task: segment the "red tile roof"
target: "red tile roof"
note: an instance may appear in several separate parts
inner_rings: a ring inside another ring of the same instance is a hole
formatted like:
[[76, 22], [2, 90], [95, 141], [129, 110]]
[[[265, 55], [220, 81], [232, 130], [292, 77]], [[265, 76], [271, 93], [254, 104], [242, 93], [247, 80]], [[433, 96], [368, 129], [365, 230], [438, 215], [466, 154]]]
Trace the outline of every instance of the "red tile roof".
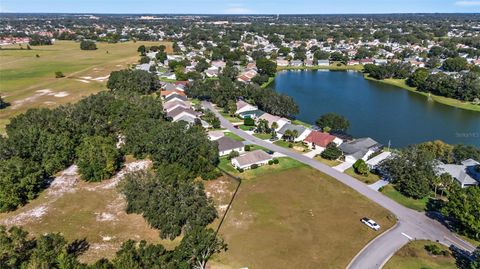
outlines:
[[318, 146], [325, 147], [335, 139], [336, 137], [327, 133], [323, 133], [318, 131], [313, 131], [303, 140], [306, 142], [312, 143]]

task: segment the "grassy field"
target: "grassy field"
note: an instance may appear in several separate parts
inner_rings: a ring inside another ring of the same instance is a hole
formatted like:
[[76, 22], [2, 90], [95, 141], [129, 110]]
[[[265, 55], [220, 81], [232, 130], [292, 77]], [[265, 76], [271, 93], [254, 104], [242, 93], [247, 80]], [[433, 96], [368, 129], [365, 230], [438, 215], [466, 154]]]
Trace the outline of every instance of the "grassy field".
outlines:
[[160, 243], [168, 248], [172, 248], [178, 244], [178, 239], [174, 241], [166, 240], [160, 240], [158, 231], [149, 227], [141, 215], [133, 214], [126, 214], [124, 209], [125, 205], [124, 199], [117, 190], [115, 184], [121, 178], [115, 178], [99, 183], [89, 183], [79, 180], [77, 172], [71, 171], [56, 178], [53, 184], [37, 198], [25, 206], [13, 212], [0, 214], [0, 223], [9, 226], [13, 225], [22, 226], [33, 235], [37, 235], [52, 232], [62, 233], [68, 240], [81, 239], [85, 238], [91, 245], [89, 250], [80, 258], [86, 262], [93, 262], [103, 257], [113, 257], [123, 242], [129, 239]]
[[429, 199], [428, 197], [423, 199], [419, 199], [419, 200], [407, 197], [402, 194], [398, 191], [391, 185], [386, 185], [381, 191], [382, 193], [398, 203], [403, 205], [409, 208], [419, 211], [425, 211], [426, 206]]
[[[138, 46], [142, 44], [149, 46], [162, 43], [167, 45], [167, 51], [171, 52], [171, 45], [167, 42], [130, 42], [113, 44], [103, 43], [97, 43], [98, 50], [92, 51], [81, 51], [78, 43], [73, 41], [57, 41], [53, 46], [32, 46], [32, 50], [7, 49], [0, 50], [0, 58], [2, 63], [0, 67], [0, 91], [5, 100], [11, 103], [11, 106], [0, 111], [0, 134], [11, 117], [23, 112], [30, 108], [41, 107], [52, 107], [70, 102], [74, 102], [88, 95], [105, 89], [106, 82], [111, 71], [123, 69], [138, 61], [139, 57], [137, 51]], [[66, 76], [63, 78], [55, 78], [55, 71], [61, 71]]]
[[456, 269], [455, 259], [451, 255], [447, 256], [440, 255], [438, 256], [432, 255], [425, 250], [426, 245], [434, 244], [439, 246], [443, 250], [448, 250], [448, 248], [440, 244], [429, 241], [413, 241], [408, 244], [399, 250], [387, 263], [383, 268], [386, 269], [419, 269], [423, 268], [434, 269]]
[[367, 177], [356, 173], [355, 172], [352, 166], [351, 168], [348, 169], [343, 172], [353, 177], [366, 184], [372, 184], [378, 181], [380, 178], [379, 176], [370, 172]]
[[461, 101], [456, 99], [440, 96], [435, 95], [423, 92], [417, 91], [416, 88], [408, 86], [405, 79], [391, 79], [379, 80], [372, 78], [368, 76], [364, 76], [365, 79], [374, 81], [391, 85], [422, 95], [435, 101], [442, 104], [468, 110], [476, 111], [480, 112], [480, 105], [476, 105], [472, 103], [466, 102]]
[[[255, 268], [344, 268], [363, 246], [379, 234], [363, 225], [359, 220], [365, 216], [373, 217], [382, 226], [382, 230], [391, 227], [394, 223], [394, 218], [385, 210], [335, 180], [308, 167], [296, 168], [297, 169], [275, 170], [263, 174], [249, 180], [244, 180], [220, 231], [228, 246], [228, 251], [217, 256], [210, 263], [211, 269]], [[218, 183], [214, 181], [209, 184], [222, 186], [222, 191], [210, 192], [220, 208], [226, 208], [224, 194], [234, 188], [223, 181]]]

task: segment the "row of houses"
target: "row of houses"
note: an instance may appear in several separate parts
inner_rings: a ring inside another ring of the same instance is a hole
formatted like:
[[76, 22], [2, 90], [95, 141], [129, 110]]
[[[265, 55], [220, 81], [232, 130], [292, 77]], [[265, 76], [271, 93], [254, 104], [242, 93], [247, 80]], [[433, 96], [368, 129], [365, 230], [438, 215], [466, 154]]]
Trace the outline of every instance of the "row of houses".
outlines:
[[163, 109], [166, 114], [173, 122], [182, 121], [187, 123], [191, 126], [196, 123], [200, 123], [204, 128], [208, 128], [211, 126], [209, 124], [200, 118], [201, 114], [200, 112], [194, 110], [191, 103], [185, 95], [183, 91], [178, 88], [174, 89], [168, 90], [161, 90], [161, 96], [163, 100]]

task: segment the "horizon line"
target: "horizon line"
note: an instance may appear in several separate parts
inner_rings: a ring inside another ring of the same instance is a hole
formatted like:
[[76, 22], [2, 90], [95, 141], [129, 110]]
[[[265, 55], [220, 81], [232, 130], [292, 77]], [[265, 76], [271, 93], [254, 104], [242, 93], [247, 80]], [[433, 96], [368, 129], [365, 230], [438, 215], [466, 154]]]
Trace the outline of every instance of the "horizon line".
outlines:
[[480, 14], [480, 12], [390, 12], [356, 13], [242, 13], [176, 13], [115, 13], [79, 12], [25, 12], [5, 11], [1, 11], [0, 14], [52, 14], [75, 15], [163, 15], [184, 15], [207, 16], [271, 16], [284, 15], [288, 16], [297, 15], [315, 15], [319, 16], [324, 15], [438, 15], [461, 14], [468, 14], [472, 15], [476, 14]]

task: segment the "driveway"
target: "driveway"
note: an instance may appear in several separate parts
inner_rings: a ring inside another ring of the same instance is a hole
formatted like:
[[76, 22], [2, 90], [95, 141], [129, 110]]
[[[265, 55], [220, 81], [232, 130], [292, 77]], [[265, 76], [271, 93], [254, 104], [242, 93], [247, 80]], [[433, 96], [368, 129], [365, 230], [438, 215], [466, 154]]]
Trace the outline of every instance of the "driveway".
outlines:
[[350, 176], [306, 156], [264, 141], [237, 129], [213, 108], [211, 103], [207, 102], [202, 102], [204, 107], [214, 112], [221, 122], [222, 126], [246, 140], [276, 152], [278, 152], [312, 167], [317, 170], [332, 177], [353, 189], [396, 215], [398, 221], [396, 227], [385, 232], [370, 243], [355, 256], [348, 268], [353, 269], [359, 269], [380, 268], [393, 254], [410, 240], [415, 239], [423, 239], [437, 241], [447, 246], [454, 245], [462, 249], [472, 251], [476, 248], [469, 243], [460, 239], [439, 222], [428, 217], [424, 214], [407, 208], [399, 204]]

